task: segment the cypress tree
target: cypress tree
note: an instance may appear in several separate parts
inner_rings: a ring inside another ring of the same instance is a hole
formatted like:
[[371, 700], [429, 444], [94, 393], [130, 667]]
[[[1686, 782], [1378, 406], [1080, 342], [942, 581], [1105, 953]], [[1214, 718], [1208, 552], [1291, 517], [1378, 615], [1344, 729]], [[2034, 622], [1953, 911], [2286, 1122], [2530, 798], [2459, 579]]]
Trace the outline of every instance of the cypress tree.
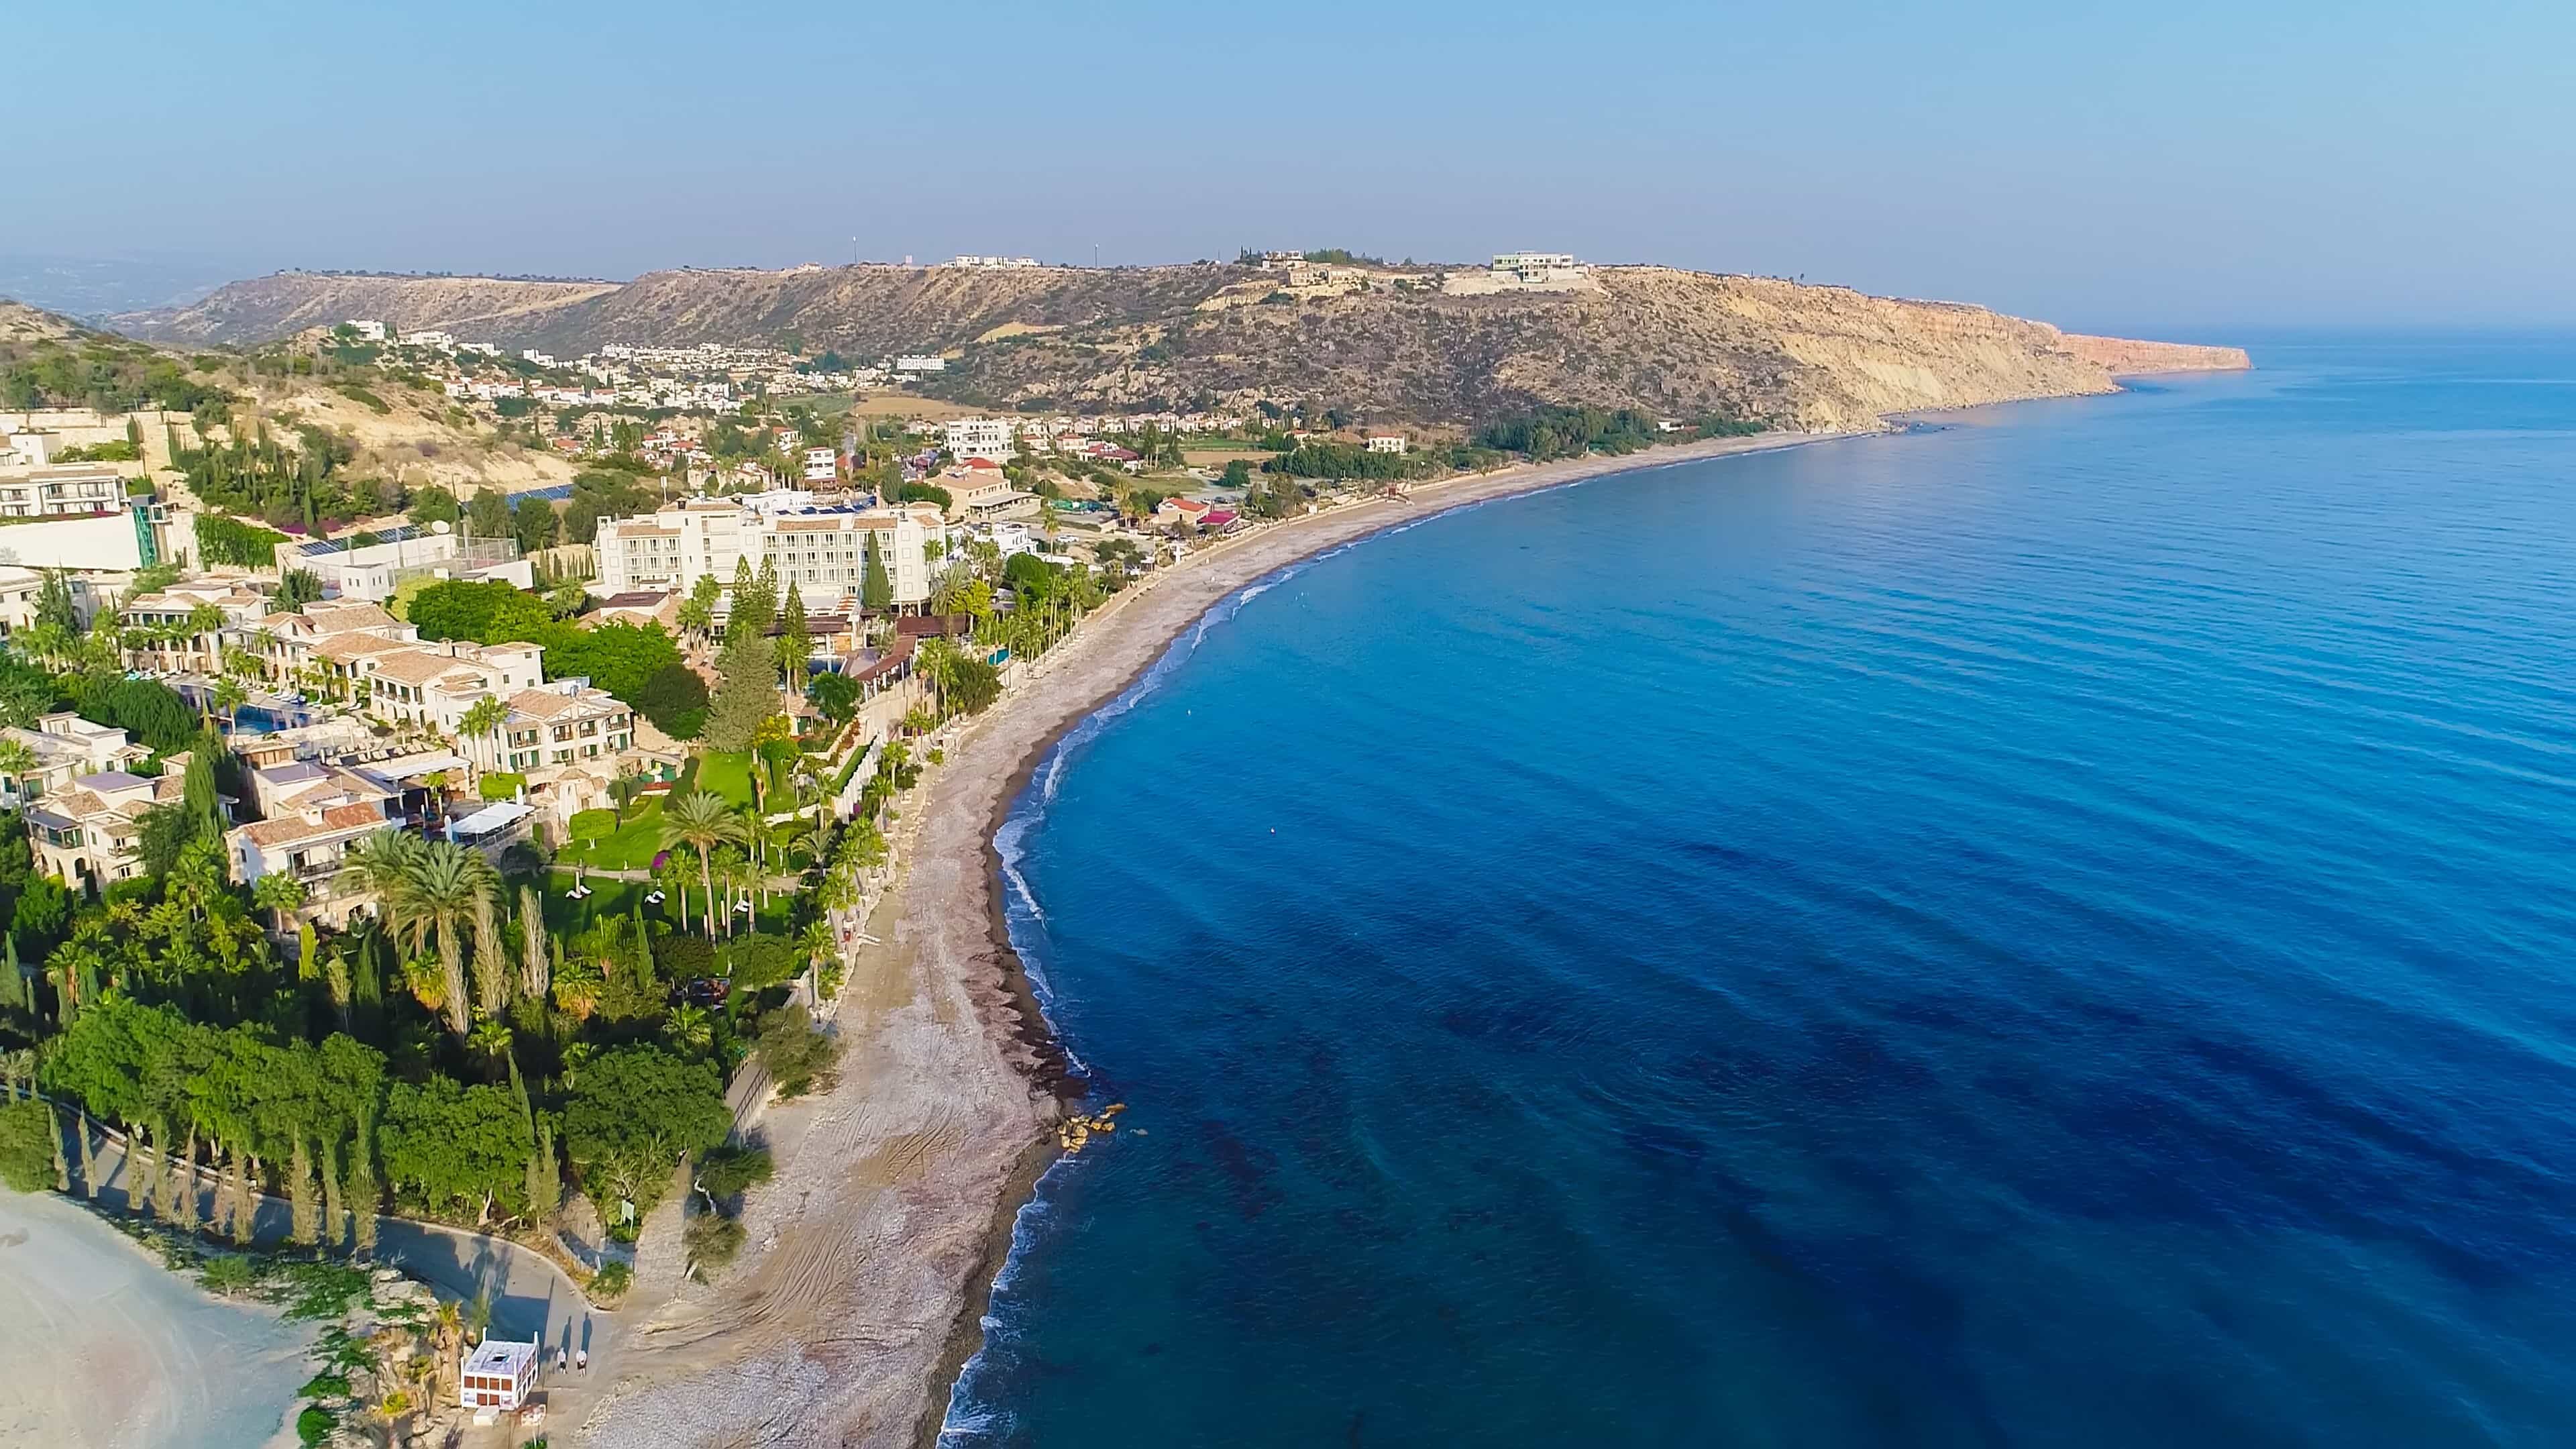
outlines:
[[313, 1245], [319, 1238], [318, 1204], [312, 1164], [303, 1137], [299, 1133], [294, 1143], [288, 1178], [291, 1212], [290, 1241], [300, 1245]]
[[97, 1199], [100, 1186], [96, 1163], [95, 1150], [85, 1114], [76, 1108], [72, 1110], [73, 1128], [76, 1133], [79, 1148], [80, 1174], [85, 1194], [92, 1202]]
[[14, 933], [0, 928], [0, 941], [5, 941], [5, 963], [0, 963], [0, 1007], [24, 1010], [30, 1006], [28, 987], [20, 965], [14, 940]]
[[165, 1218], [175, 1223], [185, 1232], [192, 1234], [199, 1230], [203, 1220], [200, 1214], [200, 1203], [195, 1176], [196, 1133], [192, 1126], [185, 1140], [182, 1153], [168, 1177], [168, 1189], [172, 1194]]
[[782, 606], [780, 654], [790, 690], [801, 688], [804, 673], [809, 662], [812, 645], [805, 609], [798, 586], [794, 581], [789, 581]]
[[541, 1119], [536, 1123], [534, 1149], [529, 1160], [527, 1189], [529, 1194], [531, 1217], [541, 1224], [550, 1220], [560, 1205], [560, 1177], [556, 1165], [554, 1144], [549, 1123]]
[[232, 1236], [237, 1245], [248, 1246], [253, 1241], [257, 1198], [248, 1154], [236, 1150], [232, 1155], [234, 1179], [234, 1212]]
[[54, 1129], [52, 1133], [53, 1161], [57, 1183], [57, 1191], [67, 1194], [70, 1190], [69, 1169], [63, 1145], [63, 1128], [59, 1109], [49, 1106], [45, 1109], [49, 1124]]
[[894, 600], [891, 579], [878, 548], [876, 535], [872, 530], [865, 538], [861, 602], [866, 609], [880, 611], [890, 608]]
[[340, 1165], [333, 1161], [330, 1144], [325, 1140], [318, 1143], [321, 1148], [319, 1171], [323, 1201], [323, 1211], [319, 1239], [323, 1246], [336, 1249], [344, 1245], [347, 1225], [344, 1180]]
[[381, 1193], [374, 1179], [370, 1139], [372, 1122], [362, 1109], [350, 1149], [350, 1187], [347, 1195], [353, 1219], [353, 1249], [360, 1256], [371, 1256], [376, 1245], [377, 1233], [376, 1213]]

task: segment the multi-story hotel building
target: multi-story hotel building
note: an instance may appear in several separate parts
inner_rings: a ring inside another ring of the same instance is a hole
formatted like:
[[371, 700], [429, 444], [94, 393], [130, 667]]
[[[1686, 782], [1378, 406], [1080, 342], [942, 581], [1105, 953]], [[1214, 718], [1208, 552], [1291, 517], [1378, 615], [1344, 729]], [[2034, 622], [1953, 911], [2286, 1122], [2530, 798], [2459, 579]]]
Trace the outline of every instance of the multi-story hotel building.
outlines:
[[611, 595], [641, 590], [688, 589], [703, 575], [730, 585], [745, 560], [756, 573], [765, 562], [774, 565], [782, 588], [793, 581], [808, 609], [824, 609], [833, 599], [862, 593], [867, 545], [872, 540], [887, 572], [895, 608], [912, 609], [928, 599], [932, 572], [925, 546], [945, 547], [948, 532], [942, 511], [929, 503], [870, 509], [796, 507], [793, 492], [735, 498], [695, 498], [637, 517], [599, 522], [595, 543], [600, 592]]

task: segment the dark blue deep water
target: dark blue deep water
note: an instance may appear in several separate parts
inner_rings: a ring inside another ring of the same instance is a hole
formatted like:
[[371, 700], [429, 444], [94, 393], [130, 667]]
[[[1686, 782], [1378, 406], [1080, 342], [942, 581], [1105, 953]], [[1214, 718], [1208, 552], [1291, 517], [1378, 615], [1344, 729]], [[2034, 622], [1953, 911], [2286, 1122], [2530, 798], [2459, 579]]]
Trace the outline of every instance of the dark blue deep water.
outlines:
[[1059, 1029], [1131, 1128], [1046, 1177], [950, 1415], [951, 1444], [1137, 1445], [2354, 1446], [2576, 1445], [2576, 342], [2294, 343], [2256, 349], [2261, 371], [1944, 419], [1936, 430], [1644, 472], [1450, 514], [1306, 564], [1220, 611], [1126, 705], [1070, 739], [1003, 832], [1027, 892], [1015, 923]]

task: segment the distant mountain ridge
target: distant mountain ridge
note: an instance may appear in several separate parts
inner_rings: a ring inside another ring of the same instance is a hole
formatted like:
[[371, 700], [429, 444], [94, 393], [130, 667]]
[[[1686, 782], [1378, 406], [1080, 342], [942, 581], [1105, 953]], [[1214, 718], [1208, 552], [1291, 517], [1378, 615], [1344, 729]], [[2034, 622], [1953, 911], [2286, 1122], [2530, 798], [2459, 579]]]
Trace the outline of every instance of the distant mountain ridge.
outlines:
[[1809, 429], [1867, 427], [1889, 413], [2112, 391], [2114, 373], [2248, 366], [2242, 350], [2083, 337], [1971, 305], [1878, 298], [1841, 288], [1641, 266], [1596, 268], [1583, 286], [1456, 295], [1380, 273], [1367, 285], [1284, 290], [1281, 275], [1225, 263], [1132, 268], [819, 267], [654, 272], [626, 283], [289, 273], [232, 284], [189, 306], [113, 318], [120, 331], [172, 344], [258, 343], [357, 316], [570, 356], [610, 344], [764, 343], [868, 357], [942, 351], [953, 359], [922, 390], [969, 405], [1091, 411], [1290, 401], [1386, 422], [1467, 423], [1534, 402], [1636, 407], [1681, 417], [1720, 414]]

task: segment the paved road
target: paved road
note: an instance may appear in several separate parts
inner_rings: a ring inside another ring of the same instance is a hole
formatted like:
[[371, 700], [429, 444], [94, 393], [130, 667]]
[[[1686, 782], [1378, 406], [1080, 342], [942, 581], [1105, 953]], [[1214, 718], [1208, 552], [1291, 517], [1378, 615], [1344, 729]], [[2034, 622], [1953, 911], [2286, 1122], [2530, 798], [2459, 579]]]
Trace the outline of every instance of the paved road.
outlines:
[[[491, 1333], [499, 1337], [535, 1341], [570, 1353], [588, 1349], [591, 1369], [548, 1383], [554, 1422], [576, 1424], [588, 1413], [588, 1385], [604, 1386], [614, 1378], [617, 1349], [614, 1315], [591, 1308], [569, 1276], [547, 1256], [499, 1238], [388, 1215], [378, 1215], [375, 1262], [400, 1269], [461, 1303], [488, 1296], [492, 1306]], [[128, 1211], [127, 1161], [122, 1137], [109, 1131], [96, 1152], [100, 1212]], [[284, 1243], [291, 1229], [291, 1206], [284, 1199], [262, 1196], [254, 1216], [254, 1238], [262, 1244]], [[212, 1177], [199, 1170], [200, 1220], [211, 1220], [214, 1190]]]

